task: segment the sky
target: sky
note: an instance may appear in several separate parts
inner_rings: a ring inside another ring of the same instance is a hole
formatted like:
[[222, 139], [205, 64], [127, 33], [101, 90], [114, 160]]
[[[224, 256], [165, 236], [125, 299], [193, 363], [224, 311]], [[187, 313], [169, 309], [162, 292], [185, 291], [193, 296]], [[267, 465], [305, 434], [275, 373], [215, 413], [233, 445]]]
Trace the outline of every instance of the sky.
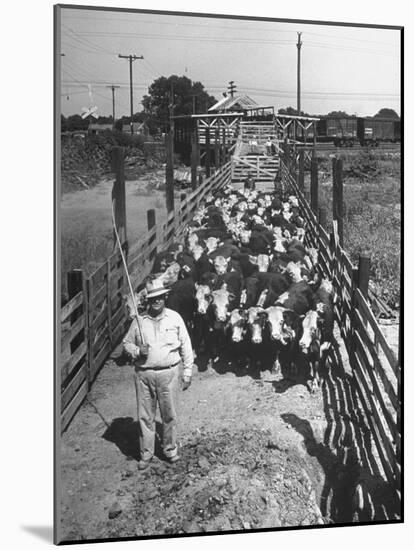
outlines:
[[208, 93], [220, 100], [232, 79], [236, 86], [236, 94], [246, 94], [262, 106], [274, 106], [275, 110], [288, 106], [296, 107], [297, 63], [297, 34], [301, 31], [301, 109], [311, 114], [325, 114], [335, 109], [362, 116], [373, 115], [382, 107], [392, 108], [400, 114], [400, 31], [393, 29], [378, 29], [244, 19], [139, 13], [63, 8], [61, 12], [61, 102], [61, 111], [65, 116], [80, 113], [83, 107], [97, 106], [99, 116], [112, 115], [112, 85], [119, 86], [115, 91], [115, 118], [130, 114], [129, 62], [117, 55], [135, 55], [144, 57], [133, 62], [134, 113], [142, 110], [141, 101], [152, 82], [161, 76], [184, 75], [194, 81], [200, 81]]

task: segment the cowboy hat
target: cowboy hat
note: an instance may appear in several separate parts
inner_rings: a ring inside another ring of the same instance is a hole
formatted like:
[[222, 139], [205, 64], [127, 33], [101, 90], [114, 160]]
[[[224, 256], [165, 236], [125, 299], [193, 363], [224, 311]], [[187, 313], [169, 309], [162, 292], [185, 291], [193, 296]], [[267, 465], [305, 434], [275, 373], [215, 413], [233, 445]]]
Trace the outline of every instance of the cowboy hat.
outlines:
[[163, 282], [156, 279], [153, 280], [146, 283], [146, 298], [148, 299], [163, 295], [169, 292], [171, 290], [164, 287]]

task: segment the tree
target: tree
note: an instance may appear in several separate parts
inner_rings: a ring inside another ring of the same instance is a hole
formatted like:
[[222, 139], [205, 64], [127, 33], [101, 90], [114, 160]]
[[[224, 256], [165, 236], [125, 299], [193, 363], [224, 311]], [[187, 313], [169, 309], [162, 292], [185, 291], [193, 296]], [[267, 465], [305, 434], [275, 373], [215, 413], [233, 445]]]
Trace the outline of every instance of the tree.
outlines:
[[80, 115], [76, 114], [68, 117], [65, 122], [66, 122], [66, 131], [88, 130], [89, 122], [88, 118], [84, 119], [80, 116]]
[[304, 117], [312, 116], [302, 111], [301, 110], [299, 114], [298, 115], [297, 109], [290, 106], [285, 108], [280, 108], [277, 113], [283, 115], [281, 114], [292, 116], [306, 116]]
[[374, 118], [385, 118], [398, 119], [400, 118], [396, 111], [394, 109], [388, 108], [381, 108], [374, 116]]
[[350, 117], [353, 115], [350, 115], [344, 111], [340, 111], [332, 111], [330, 112], [326, 115], [325, 116], [333, 117], [344, 118]]
[[152, 134], [160, 128], [166, 131], [169, 125], [170, 109], [170, 95], [172, 89], [173, 95], [173, 103], [172, 107], [174, 115], [189, 115], [193, 113], [193, 107], [194, 101], [198, 113], [205, 112], [212, 105], [218, 101], [206, 92], [203, 85], [199, 82], [193, 82], [185, 76], [180, 77], [176, 75], [172, 75], [168, 77], [161, 77], [154, 81], [149, 88], [149, 94], [144, 96], [142, 103], [146, 117], [146, 121]]

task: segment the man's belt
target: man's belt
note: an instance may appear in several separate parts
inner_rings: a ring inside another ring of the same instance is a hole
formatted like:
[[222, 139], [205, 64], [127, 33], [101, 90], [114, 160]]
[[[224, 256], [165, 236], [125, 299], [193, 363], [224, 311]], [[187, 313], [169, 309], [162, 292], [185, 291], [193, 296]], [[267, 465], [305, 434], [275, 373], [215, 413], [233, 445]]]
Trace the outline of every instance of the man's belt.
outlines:
[[159, 370], [164, 370], [172, 368], [176, 366], [181, 362], [179, 361], [171, 365], [158, 367], [150, 367], [136, 366], [137, 370], [143, 371], [152, 370], [161, 371]]

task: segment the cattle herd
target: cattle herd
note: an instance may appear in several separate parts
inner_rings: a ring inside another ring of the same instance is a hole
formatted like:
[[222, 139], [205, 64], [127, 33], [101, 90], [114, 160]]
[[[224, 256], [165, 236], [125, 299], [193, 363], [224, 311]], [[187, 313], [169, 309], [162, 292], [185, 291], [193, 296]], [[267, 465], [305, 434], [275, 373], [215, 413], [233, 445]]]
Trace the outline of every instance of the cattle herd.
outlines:
[[[264, 368], [288, 378], [303, 376], [311, 393], [318, 388], [326, 357], [332, 341], [334, 318], [333, 310], [334, 298], [331, 282], [319, 275], [317, 250], [305, 246], [305, 223], [300, 214], [297, 198], [284, 192], [267, 193], [254, 190], [237, 190], [229, 185], [206, 198], [206, 205], [198, 210], [186, 228], [183, 243], [173, 245], [166, 251], [156, 256], [150, 278], [158, 278], [171, 289], [167, 299], [167, 306], [181, 314], [187, 326], [196, 355], [204, 355], [210, 367], [225, 355], [237, 362], [237, 368], [244, 369], [257, 379]], [[139, 312], [145, 308], [145, 284], [135, 297]], [[126, 301], [131, 306], [131, 297]]]

